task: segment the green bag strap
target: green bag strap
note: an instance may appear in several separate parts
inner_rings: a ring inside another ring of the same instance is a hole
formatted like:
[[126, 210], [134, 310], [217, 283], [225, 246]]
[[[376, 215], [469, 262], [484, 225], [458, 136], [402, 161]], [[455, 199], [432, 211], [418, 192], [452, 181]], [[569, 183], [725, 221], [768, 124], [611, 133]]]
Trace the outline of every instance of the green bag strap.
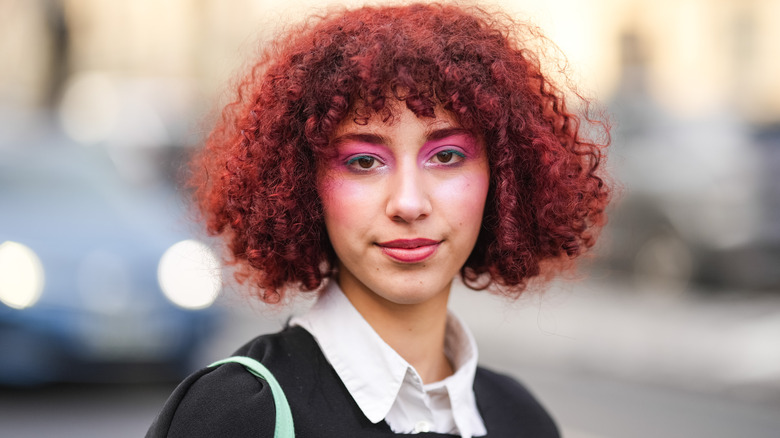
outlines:
[[217, 366], [225, 363], [234, 362], [243, 365], [249, 372], [268, 383], [272, 391], [276, 412], [276, 417], [274, 438], [294, 438], [295, 434], [292, 416], [289, 404], [280, 385], [271, 372], [266, 367], [256, 360], [245, 356], [234, 356], [212, 363], [209, 367]]

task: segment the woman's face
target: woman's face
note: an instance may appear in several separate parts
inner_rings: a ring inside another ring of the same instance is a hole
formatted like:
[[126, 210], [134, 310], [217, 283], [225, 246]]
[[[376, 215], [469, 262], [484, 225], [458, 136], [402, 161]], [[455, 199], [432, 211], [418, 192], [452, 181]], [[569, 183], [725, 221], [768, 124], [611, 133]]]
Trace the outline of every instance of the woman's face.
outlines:
[[450, 113], [437, 109], [437, 119], [418, 118], [404, 104], [394, 103], [392, 119], [384, 123], [376, 114], [364, 125], [356, 124], [350, 116], [338, 126], [330, 142], [336, 153], [319, 164], [318, 189], [323, 204], [326, 228], [339, 262], [339, 284], [348, 297], [362, 296], [383, 302], [401, 304], [418, 304], [436, 297], [447, 297], [452, 280], [466, 261], [475, 244], [480, 228], [489, 182], [489, 169], [484, 145], [481, 140], [462, 128]]

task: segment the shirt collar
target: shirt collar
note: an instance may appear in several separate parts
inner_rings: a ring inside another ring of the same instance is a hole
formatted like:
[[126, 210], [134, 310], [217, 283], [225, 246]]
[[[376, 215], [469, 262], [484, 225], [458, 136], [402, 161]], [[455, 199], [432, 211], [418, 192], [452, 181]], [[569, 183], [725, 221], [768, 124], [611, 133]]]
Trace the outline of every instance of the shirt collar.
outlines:
[[335, 281], [331, 281], [312, 308], [303, 317], [293, 318], [291, 325], [300, 325], [312, 334], [326, 357], [366, 417], [374, 424], [385, 418], [393, 404], [409, 367], [408, 363], [390, 347], [385, 343], [343, 294]]
[[471, 333], [458, 317], [451, 312], [448, 313], [445, 341], [445, 353], [451, 362], [455, 373], [441, 381], [427, 384], [424, 387], [426, 391], [433, 391], [442, 387], [446, 388], [450, 401], [451, 408], [458, 434], [462, 436], [477, 436], [486, 434], [485, 427], [477, 408], [473, 387], [477, 367], [478, 355], [476, 343]]
[[[417, 375], [413, 367], [388, 345], [380, 337], [345, 296], [335, 281], [331, 281], [315, 304], [305, 315], [293, 319], [290, 324], [302, 326], [314, 336], [324, 354], [364, 414], [373, 424], [386, 418], [397, 398], [407, 372]], [[452, 363], [455, 373], [443, 380], [425, 385], [425, 391], [445, 387], [448, 392], [456, 425], [461, 434], [472, 435], [468, 432], [484, 431], [484, 426], [476, 408], [473, 386], [477, 365], [477, 348], [473, 337], [464, 324], [453, 313], [448, 313], [445, 341], [445, 353]]]

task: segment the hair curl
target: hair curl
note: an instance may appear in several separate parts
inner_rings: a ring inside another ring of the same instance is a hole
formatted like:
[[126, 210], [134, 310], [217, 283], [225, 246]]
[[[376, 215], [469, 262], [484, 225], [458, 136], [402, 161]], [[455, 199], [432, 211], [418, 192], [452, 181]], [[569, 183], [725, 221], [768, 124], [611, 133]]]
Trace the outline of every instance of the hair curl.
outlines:
[[336, 257], [325, 231], [322, 208], [316, 189], [317, 158], [326, 153], [334, 127], [351, 114], [358, 101], [365, 110], [388, 114], [387, 98], [401, 99], [418, 117], [434, 117], [434, 108], [441, 107], [453, 113], [464, 127], [482, 136], [488, 148], [490, 186], [482, 226], [475, 248], [460, 272], [465, 283], [476, 290], [497, 282], [508, 295], [520, 295], [530, 279], [560, 267], [595, 243], [596, 231], [604, 224], [609, 188], [598, 172], [604, 146], [581, 135], [581, 121], [592, 121], [568, 110], [563, 93], [543, 72], [535, 52], [521, 43], [523, 37], [540, 37], [537, 32], [504, 16], [488, 13], [481, 9], [437, 4], [415, 4], [404, 6], [368, 7], [321, 16], [292, 29], [271, 42], [239, 85], [237, 99], [226, 107], [203, 148], [192, 162], [190, 183], [195, 189], [195, 200], [206, 221], [208, 233], [225, 235], [238, 279], [257, 286], [261, 300], [278, 303], [290, 286], [303, 290], [314, 290], [335, 273]]

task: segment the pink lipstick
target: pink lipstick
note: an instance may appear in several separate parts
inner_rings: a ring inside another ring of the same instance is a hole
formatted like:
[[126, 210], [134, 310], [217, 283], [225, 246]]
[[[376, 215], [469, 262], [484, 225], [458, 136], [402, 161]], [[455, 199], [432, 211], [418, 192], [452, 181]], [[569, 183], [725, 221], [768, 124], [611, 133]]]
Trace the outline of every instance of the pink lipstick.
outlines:
[[421, 239], [400, 239], [391, 241], [383, 242], [377, 244], [382, 250], [384, 254], [397, 261], [405, 263], [416, 263], [426, 260], [434, 254], [438, 248], [440, 241], [419, 238]]

